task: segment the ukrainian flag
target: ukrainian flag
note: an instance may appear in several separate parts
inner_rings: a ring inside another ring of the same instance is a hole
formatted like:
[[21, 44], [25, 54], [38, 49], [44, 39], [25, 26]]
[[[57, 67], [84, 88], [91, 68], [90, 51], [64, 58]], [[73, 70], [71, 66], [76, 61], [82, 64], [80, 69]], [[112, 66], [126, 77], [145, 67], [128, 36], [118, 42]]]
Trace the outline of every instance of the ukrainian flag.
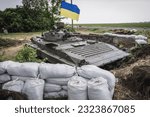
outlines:
[[74, 20], [78, 20], [79, 19], [80, 9], [78, 8], [79, 7], [73, 4], [68, 3], [64, 1], [62, 1], [61, 4], [61, 13], [59, 13], [63, 16], [70, 18]]

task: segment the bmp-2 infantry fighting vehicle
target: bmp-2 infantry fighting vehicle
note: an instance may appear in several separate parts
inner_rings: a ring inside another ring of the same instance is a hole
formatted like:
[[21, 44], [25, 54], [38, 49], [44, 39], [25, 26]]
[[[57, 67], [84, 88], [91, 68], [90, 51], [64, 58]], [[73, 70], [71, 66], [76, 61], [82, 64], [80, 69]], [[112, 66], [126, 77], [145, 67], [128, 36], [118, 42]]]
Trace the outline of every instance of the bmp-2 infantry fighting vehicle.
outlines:
[[75, 65], [78, 66], [86, 64], [92, 64], [98, 66], [102, 66], [122, 58], [128, 56], [129, 54], [109, 44], [102, 42], [97, 41], [99, 40], [89, 39], [84, 39], [79, 37], [80, 34], [67, 33], [69, 32], [63, 28], [65, 27], [61, 24], [58, 25], [52, 30], [41, 35], [43, 36], [39, 37], [34, 37], [31, 39], [31, 43], [27, 44], [29, 45], [37, 50], [38, 56], [40, 56], [42, 58], [48, 58], [48, 61], [52, 63], [63, 63], [71, 65]]

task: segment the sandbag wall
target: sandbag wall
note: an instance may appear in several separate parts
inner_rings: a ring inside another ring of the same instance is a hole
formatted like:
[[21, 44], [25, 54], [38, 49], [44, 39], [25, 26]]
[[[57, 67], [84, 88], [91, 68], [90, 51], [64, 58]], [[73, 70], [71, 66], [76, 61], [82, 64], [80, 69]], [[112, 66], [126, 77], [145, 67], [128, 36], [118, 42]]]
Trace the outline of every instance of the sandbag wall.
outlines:
[[80, 67], [76, 68], [68, 65], [62, 64], [58, 64], [36, 63], [21, 63], [9, 61], [4, 61], [6, 62], [0, 62], [0, 85], [1, 83], [3, 89], [5, 89], [18, 92], [23, 93], [27, 95], [29, 100], [55, 99], [59, 99], [82, 100], [91, 99], [91, 100], [95, 99], [96, 100], [112, 99], [112, 97], [114, 92], [115, 82], [115, 78], [113, 74], [112, 74], [108, 71], [104, 70], [92, 65], [87, 65]]
[[44, 94], [44, 98], [49, 98], [47, 99], [51, 98], [53, 99], [60, 98], [67, 98], [68, 96], [68, 90], [67, 86], [68, 82], [76, 73], [75, 67], [69, 66], [70, 65], [60, 64], [40, 64], [39, 69], [40, 78], [45, 80]]

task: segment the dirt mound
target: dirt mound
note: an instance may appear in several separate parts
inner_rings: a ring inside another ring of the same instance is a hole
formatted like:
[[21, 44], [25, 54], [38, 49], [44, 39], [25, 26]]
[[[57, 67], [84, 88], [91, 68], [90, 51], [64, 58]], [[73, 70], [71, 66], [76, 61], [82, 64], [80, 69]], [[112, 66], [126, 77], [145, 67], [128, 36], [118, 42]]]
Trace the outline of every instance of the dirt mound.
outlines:
[[137, 66], [132, 69], [132, 74], [127, 78], [126, 83], [128, 84], [126, 84], [130, 89], [131, 90], [135, 92], [136, 91], [140, 92], [139, 93], [142, 97], [142, 99], [149, 99], [150, 97], [150, 66]]
[[144, 99], [149, 99], [150, 97], [150, 45], [144, 45], [144, 46], [131, 50], [131, 56], [116, 62], [116, 64], [113, 64], [111, 69], [115, 68], [115, 69], [111, 71], [114, 73], [117, 78], [119, 78], [119, 82], [116, 85], [114, 97], [114, 99], [133, 99], [137, 100]]
[[149, 78], [150, 78], [150, 60], [150, 56], [146, 56], [145, 58], [140, 59], [133, 63], [126, 66], [127, 67], [119, 68], [110, 71], [117, 77], [119, 81], [116, 85], [114, 97], [114, 99], [148, 99], [148, 91], [147, 84], [149, 88], [150, 84], [150, 81], [146, 79]]
[[17, 92], [6, 90], [0, 90], [0, 100], [27, 100], [27, 96], [24, 94]]

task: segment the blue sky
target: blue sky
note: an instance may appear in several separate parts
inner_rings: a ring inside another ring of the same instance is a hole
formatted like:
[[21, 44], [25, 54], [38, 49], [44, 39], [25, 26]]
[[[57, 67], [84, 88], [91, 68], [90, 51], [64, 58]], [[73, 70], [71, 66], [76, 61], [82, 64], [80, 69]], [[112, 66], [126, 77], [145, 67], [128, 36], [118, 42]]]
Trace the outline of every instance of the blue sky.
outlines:
[[[73, 0], [73, 3], [79, 6], [79, 7], [81, 11], [80, 18], [78, 22], [74, 22], [77, 23], [113, 23], [132, 22], [139, 22], [150, 21], [150, 15], [149, 10], [150, 12], [150, 0]], [[10, 7], [14, 7], [21, 4], [21, 0], [0, 0], [0, 9], [3, 10], [6, 8]], [[66, 20], [63, 21], [70, 23], [71, 22], [70, 19], [68, 19]], [[68, 2], [70, 2], [70, 0], [65, 0]]]

